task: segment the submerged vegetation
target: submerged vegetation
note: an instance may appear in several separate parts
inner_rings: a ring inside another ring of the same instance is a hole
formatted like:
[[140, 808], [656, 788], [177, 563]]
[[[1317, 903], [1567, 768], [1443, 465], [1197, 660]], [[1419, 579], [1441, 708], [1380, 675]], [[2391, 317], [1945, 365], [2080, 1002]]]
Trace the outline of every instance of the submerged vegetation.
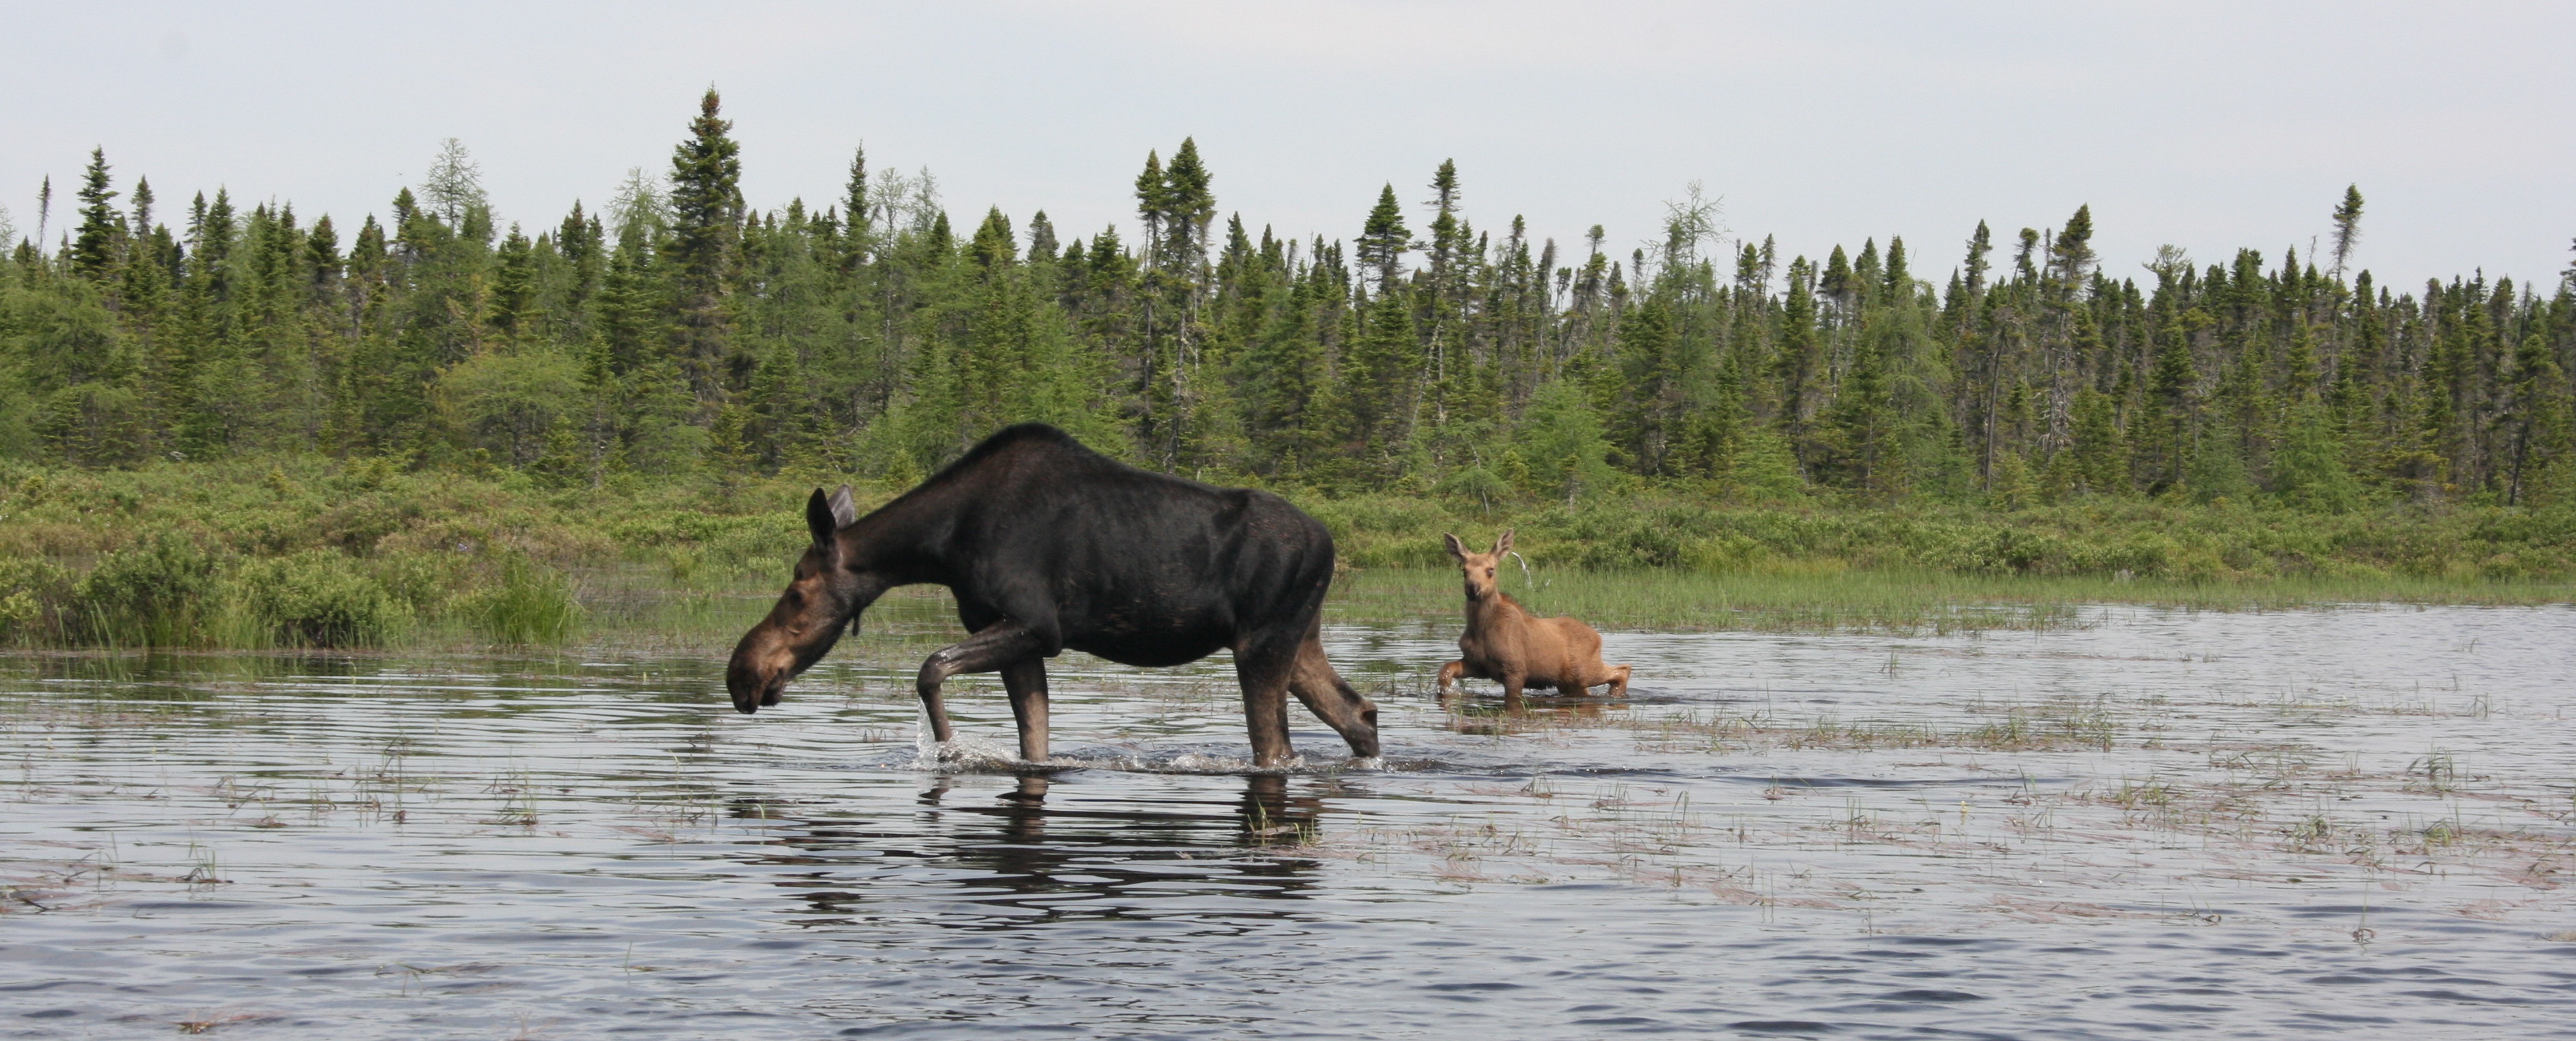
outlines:
[[2361, 267], [2359, 190], [2333, 209], [2330, 252], [2269, 262], [2253, 249], [2205, 266], [2170, 248], [2125, 278], [2094, 254], [2091, 211], [2001, 240], [1980, 223], [1945, 281], [1915, 276], [1925, 254], [1894, 238], [1811, 258], [1729, 233], [1696, 188], [1626, 257], [1595, 227], [1579, 248], [1470, 222], [1459, 170], [1442, 163], [1422, 213], [1385, 188], [1348, 242], [1218, 220], [1214, 173], [1193, 142], [1148, 158], [1134, 186], [1140, 228], [1064, 239], [1043, 213], [953, 226], [930, 175], [870, 169], [862, 153], [830, 202], [752, 209], [739, 191], [743, 159], [711, 90], [662, 177], [635, 170], [615, 199], [529, 232], [492, 212], [464, 146], [450, 140], [422, 181], [355, 223], [197, 195], [173, 231], [146, 178], [120, 186], [103, 150], [92, 155], [62, 241], [18, 240], [0, 271], [0, 641], [38, 645], [359, 646], [454, 630], [512, 643], [568, 639], [594, 580], [635, 592], [637, 568], [682, 591], [769, 584], [801, 536], [793, 510], [803, 486], [857, 480], [881, 500], [1004, 423], [1043, 419], [1138, 465], [1281, 491], [1330, 524], [1357, 577], [1344, 609], [1430, 611], [1385, 570], [1438, 564], [1440, 532], [1522, 531], [1538, 606], [1633, 625], [1918, 624], [1964, 605], [2113, 599], [2232, 605], [2343, 599], [2555, 600], [2576, 570], [2576, 287], [2459, 277], [2403, 292]]

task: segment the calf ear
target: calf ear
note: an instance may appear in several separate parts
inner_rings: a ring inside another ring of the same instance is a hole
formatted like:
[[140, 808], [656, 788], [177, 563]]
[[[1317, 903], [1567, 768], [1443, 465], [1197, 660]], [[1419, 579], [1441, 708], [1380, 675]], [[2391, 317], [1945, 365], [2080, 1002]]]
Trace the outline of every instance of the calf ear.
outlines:
[[1502, 532], [1498, 538], [1493, 552], [1498, 557], [1508, 553], [1512, 550], [1514, 534], [1512, 530], [1507, 529]]
[[822, 489], [818, 487], [812, 493], [806, 506], [806, 517], [810, 533], [815, 543], [820, 544], [829, 541], [837, 530], [833, 508]]
[[1467, 554], [1464, 544], [1453, 534], [1444, 534], [1444, 538], [1448, 552], [1454, 557], [1463, 561]]
[[851, 485], [843, 484], [830, 497], [828, 503], [835, 525], [835, 530], [849, 526], [857, 520], [857, 515]]

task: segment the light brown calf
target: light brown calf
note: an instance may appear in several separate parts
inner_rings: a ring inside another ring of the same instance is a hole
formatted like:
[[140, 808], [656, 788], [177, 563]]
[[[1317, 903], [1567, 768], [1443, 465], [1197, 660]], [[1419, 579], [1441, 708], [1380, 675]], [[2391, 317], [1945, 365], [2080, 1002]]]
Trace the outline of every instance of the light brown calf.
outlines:
[[1631, 677], [1630, 665], [1607, 666], [1600, 657], [1601, 637], [1593, 628], [1571, 617], [1541, 618], [1533, 615], [1497, 588], [1497, 568], [1513, 546], [1513, 533], [1506, 530], [1489, 553], [1471, 553], [1455, 535], [1444, 535], [1449, 551], [1460, 562], [1465, 582], [1466, 631], [1459, 640], [1462, 659], [1445, 664], [1438, 673], [1438, 690], [1445, 699], [1461, 676], [1494, 680], [1504, 685], [1507, 709], [1521, 709], [1524, 687], [1550, 688], [1562, 693], [1581, 693], [1593, 686], [1610, 684], [1610, 697], [1623, 696]]

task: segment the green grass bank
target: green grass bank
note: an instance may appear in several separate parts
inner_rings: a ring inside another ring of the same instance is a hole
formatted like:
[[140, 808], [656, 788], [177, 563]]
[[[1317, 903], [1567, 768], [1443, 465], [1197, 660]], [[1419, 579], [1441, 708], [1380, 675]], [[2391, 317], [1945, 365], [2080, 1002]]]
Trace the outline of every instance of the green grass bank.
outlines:
[[[1949, 628], [2058, 625], [2077, 604], [2121, 601], [2231, 610], [2374, 601], [2523, 604], [2576, 600], [2576, 510], [2437, 505], [2326, 515], [2258, 507], [2103, 500], [2003, 511], [1962, 506], [1739, 505], [1671, 489], [1579, 503], [1499, 503], [1390, 494], [1339, 498], [1282, 490], [1333, 529], [1347, 569], [1332, 609], [1341, 620], [1390, 621], [1454, 618], [1459, 598], [1439, 536], [1448, 531], [1479, 543], [1512, 526], [1527, 567], [1505, 587], [1544, 612], [1577, 614], [1605, 627], [1687, 629]], [[453, 641], [552, 643], [623, 627], [709, 631], [741, 625], [804, 544], [802, 500], [819, 476], [552, 489], [516, 471], [411, 471], [380, 461], [283, 457], [95, 471], [0, 463], [0, 642], [18, 646], [344, 647]], [[886, 500], [896, 489], [861, 487], [863, 505]]]

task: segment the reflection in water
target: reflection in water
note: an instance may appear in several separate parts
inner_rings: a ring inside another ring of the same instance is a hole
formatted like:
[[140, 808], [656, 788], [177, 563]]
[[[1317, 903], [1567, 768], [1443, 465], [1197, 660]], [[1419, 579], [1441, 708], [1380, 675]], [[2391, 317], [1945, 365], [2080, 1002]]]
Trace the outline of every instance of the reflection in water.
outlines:
[[[1502, 712], [1491, 689], [1442, 706], [1419, 680], [1454, 651], [1444, 631], [1332, 630], [1329, 649], [1350, 675], [1383, 677], [1384, 770], [1323, 758], [1289, 774], [1236, 774], [1244, 736], [1226, 665], [1135, 671], [1068, 656], [1053, 673], [1059, 764], [1044, 770], [920, 771], [911, 678], [924, 647], [874, 632], [849, 641], [775, 712], [739, 718], [722, 696], [721, 657], [57, 655], [0, 658], [0, 1034], [137, 1037], [222, 1019], [262, 1037], [588, 1036], [759, 1039], [878, 1033], [917, 1035], [1591, 1037], [1622, 1033], [2125, 1038], [2183, 1024], [2230, 1034], [2565, 1037], [2576, 1014], [2576, 754], [2562, 723], [2576, 703], [2576, 611], [2408, 610], [2241, 615], [2102, 611], [2081, 631], [1984, 637], [1610, 634], [1611, 654], [1640, 668], [1628, 699], [1534, 696], [1523, 713]], [[951, 706], [967, 738], [1007, 741], [1011, 717], [992, 683], [965, 679]], [[1338, 741], [1315, 726], [1294, 736], [1311, 754]]]
[[1601, 721], [1606, 710], [1628, 708], [1632, 703], [1628, 697], [1614, 698], [1583, 692], [1559, 695], [1543, 691], [1527, 692], [1520, 708], [1509, 707], [1499, 700], [1479, 699], [1473, 692], [1455, 692], [1439, 698], [1440, 707], [1449, 714], [1448, 728], [1459, 735], [1504, 736], [1554, 726], [1579, 725]]
[[771, 841], [785, 851], [765, 853], [754, 862], [812, 867], [776, 884], [796, 892], [809, 911], [800, 926], [847, 926], [899, 917], [949, 929], [1028, 928], [1073, 919], [1164, 918], [1182, 914], [1201, 921], [1279, 918], [1292, 913], [1260, 902], [1302, 897], [1317, 884], [1317, 861], [1293, 856], [1295, 846], [1318, 838], [1322, 799], [1289, 792], [1289, 778], [1274, 774], [1202, 780], [1240, 785], [1241, 795], [1230, 802], [1193, 796], [1102, 800], [1039, 773], [1009, 778], [1011, 786], [996, 793], [979, 786], [962, 791], [957, 775], [934, 775], [921, 786], [915, 814], [870, 822], [828, 817], [779, 822]]

